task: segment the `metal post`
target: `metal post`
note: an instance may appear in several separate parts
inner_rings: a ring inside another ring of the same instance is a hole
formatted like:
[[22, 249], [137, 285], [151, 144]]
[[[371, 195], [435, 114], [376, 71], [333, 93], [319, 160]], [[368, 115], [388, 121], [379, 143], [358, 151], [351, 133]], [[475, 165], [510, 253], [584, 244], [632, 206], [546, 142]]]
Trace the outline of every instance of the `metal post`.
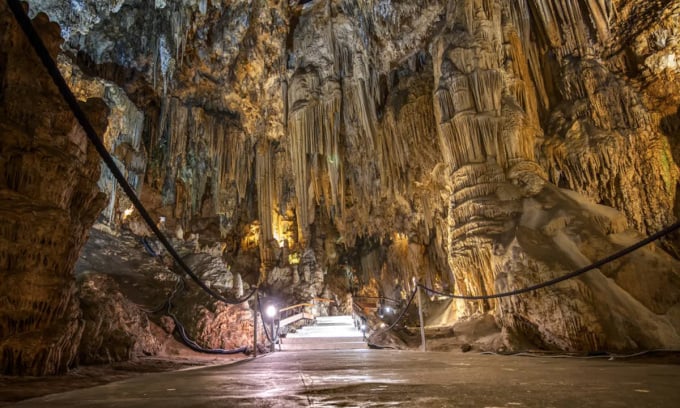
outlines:
[[254, 326], [253, 324], [254, 332], [254, 357], [257, 357], [257, 351], [258, 353], [257, 344], [257, 331], [258, 309], [258, 294], [256, 290], [255, 297], [254, 318]]
[[426, 351], [426, 345], [425, 332], [423, 315], [422, 306], [422, 300], [421, 295], [420, 286], [416, 286], [418, 307], [420, 324], [421, 338], [421, 351]]
[[274, 332], [275, 323], [275, 319], [276, 318], [272, 317], [271, 324], [271, 351], [272, 353], [276, 351], [275, 350], [276, 334]]

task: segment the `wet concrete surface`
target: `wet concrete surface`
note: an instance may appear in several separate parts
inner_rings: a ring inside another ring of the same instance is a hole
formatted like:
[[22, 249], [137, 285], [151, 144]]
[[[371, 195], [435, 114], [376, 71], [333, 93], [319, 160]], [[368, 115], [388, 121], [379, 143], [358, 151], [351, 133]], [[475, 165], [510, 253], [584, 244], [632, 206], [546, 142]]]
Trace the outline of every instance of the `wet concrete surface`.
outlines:
[[106, 385], [28, 400], [15, 405], [22, 407], [304, 407], [592, 407], [680, 407], [680, 365], [614, 361], [604, 359], [573, 359], [538, 357], [515, 357], [457, 353], [373, 350], [340, 350], [330, 351], [282, 352], [234, 364], [167, 373], [151, 374]]

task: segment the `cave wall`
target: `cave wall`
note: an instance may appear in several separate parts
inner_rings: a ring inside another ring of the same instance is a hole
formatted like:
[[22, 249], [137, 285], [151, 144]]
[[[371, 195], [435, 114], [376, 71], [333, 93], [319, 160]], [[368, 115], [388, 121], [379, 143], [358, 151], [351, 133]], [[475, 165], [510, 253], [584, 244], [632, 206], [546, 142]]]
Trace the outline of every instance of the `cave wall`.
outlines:
[[[433, 44], [436, 73], [435, 109], [444, 156], [451, 167], [451, 191], [449, 213], [448, 260], [462, 294], [482, 295], [520, 288], [564, 274], [615, 251], [623, 245], [612, 238], [628, 226], [646, 234], [672, 222], [678, 167], [669, 163], [670, 144], [654, 122], [656, 117], [642, 102], [642, 96], [613, 67], [616, 57], [603, 61], [614, 12], [612, 2], [519, 2], [469, 1], [448, 4], [447, 27]], [[583, 278], [555, 286], [538, 298], [528, 295], [465, 304], [465, 314], [493, 311], [505, 332], [545, 347], [574, 350], [653, 348], [678, 343], [676, 299], [657, 309], [650, 308], [647, 297], [626, 298], [639, 287], [646, 286], [648, 278], [640, 273], [630, 287], [622, 287], [596, 271]], [[655, 266], [656, 282], [672, 282], [670, 291], [677, 293], [677, 261], [668, 257]], [[557, 189], [549, 181], [577, 191], [595, 202], [616, 207], [628, 217], [622, 230], [615, 213], [585, 206], [581, 197]], [[645, 249], [609, 269], [625, 269], [654, 249]]]
[[[104, 207], [105, 197], [95, 185], [99, 176], [98, 157], [36, 56], [3, 1], [0, 7], [0, 179], [0, 328], [1, 371], [6, 374], [39, 375], [62, 373], [73, 363], [83, 328], [75, 282], [71, 273], [80, 250], [97, 215]], [[53, 56], [58, 55], [61, 42], [58, 25], [50, 23], [44, 15], [33, 21]], [[107, 108], [102, 101], [93, 99], [82, 105], [96, 128], [103, 132], [106, 126]]]
[[[79, 1], [70, 3], [30, 0], [34, 12], [43, 11], [60, 24], [65, 43], [61, 63], [82, 98], [97, 96], [107, 102], [110, 147], [156, 217], [166, 217], [166, 230], [178, 237], [198, 236], [203, 245], [220, 244], [225, 260], [251, 283], [261, 282], [293, 299], [330, 293], [339, 299], [353, 286], [392, 297], [408, 297], [413, 277], [432, 287], [473, 295], [494, 293], [543, 281], [584, 265], [674, 221], [677, 214], [679, 69], [678, 4], [668, 0], [518, 0], [405, 1], [317, 0], [301, 5], [280, 1]], [[509, 341], [524, 339], [541, 346], [578, 350], [623, 349], [676, 345], [678, 341], [678, 235], [577, 280], [538, 293], [500, 301], [456, 302], [454, 317], [491, 313], [505, 330]], [[108, 221], [135, 229], [135, 213], [123, 220], [128, 203], [109, 194]], [[652, 259], [653, 280], [635, 273]]]

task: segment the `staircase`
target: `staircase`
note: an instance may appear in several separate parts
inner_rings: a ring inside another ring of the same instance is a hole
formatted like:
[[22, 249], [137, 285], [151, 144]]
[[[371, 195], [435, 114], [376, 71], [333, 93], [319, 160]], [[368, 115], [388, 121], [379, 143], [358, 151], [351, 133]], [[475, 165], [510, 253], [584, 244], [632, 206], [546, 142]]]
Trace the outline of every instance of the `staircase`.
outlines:
[[316, 324], [304, 327], [298, 330], [294, 333], [288, 333], [286, 337], [281, 339], [281, 351], [318, 350], [364, 349], [368, 348], [363, 338], [362, 332], [355, 328], [352, 317], [350, 316], [333, 316], [321, 317], [316, 317]]

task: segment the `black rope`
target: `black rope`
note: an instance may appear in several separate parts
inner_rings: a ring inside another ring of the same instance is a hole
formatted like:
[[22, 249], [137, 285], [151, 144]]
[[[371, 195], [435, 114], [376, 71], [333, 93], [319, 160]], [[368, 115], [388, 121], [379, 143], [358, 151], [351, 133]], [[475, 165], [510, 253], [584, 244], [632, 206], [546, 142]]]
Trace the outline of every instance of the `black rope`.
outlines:
[[508, 297], [533, 291], [553, 285], [578, 276], [609, 263], [630, 253], [646, 245], [663, 237], [680, 228], [680, 221], [665, 228], [630, 246], [616, 252], [589, 265], [557, 278], [552, 279], [542, 283], [511, 291], [495, 294], [474, 296], [458, 295], [438, 291], [418, 283], [418, 285], [429, 292], [449, 298], [471, 300], [481, 300]]
[[180, 336], [184, 343], [186, 345], [193, 350], [198, 352], [210, 354], [222, 354], [222, 355], [243, 353], [247, 351], [249, 347], [245, 346], [234, 349], [208, 349], [201, 346], [187, 336], [186, 332], [184, 327], [175, 316], [171, 314], [170, 317], [172, 317]]
[[7, 0], [8, 5], [13, 13], [19, 25], [25, 34], [62, 96], [98, 153], [136, 209], [152, 231], [181, 268], [198, 286], [211, 296], [227, 304], [239, 304], [249, 299], [255, 293], [256, 287], [244, 298], [235, 300], [229, 299], [214, 291], [204, 283], [200, 279], [185, 263], [162, 232], [158, 228], [126, 179], [119, 169], [94, 129], [86, 115], [80, 107], [76, 98], [71, 91], [58, 68], [41, 39], [33, 27], [31, 22], [19, 0]]
[[429, 288], [419, 283], [413, 292], [407, 304], [404, 308], [399, 316], [385, 331], [390, 330], [396, 326], [405, 314], [407, 309], [411, 304], [419, 287], [431, 293], [455, 299], [474, 300], [483, 300], [497, 298], [508, 297], [533, 291], [553, 285], [578, 276], [609, 263], [630, 253], [646, 245], [663, 237], [680, 228], [680, 221], [669, 226], [628, 247], [622, 249], [585, 267], [579, 269], [565, 275], [531, 286], [511, 291], [489, 295], [470, 296], [462, 295], [456, 295], [452, 293], [446, 293]]

